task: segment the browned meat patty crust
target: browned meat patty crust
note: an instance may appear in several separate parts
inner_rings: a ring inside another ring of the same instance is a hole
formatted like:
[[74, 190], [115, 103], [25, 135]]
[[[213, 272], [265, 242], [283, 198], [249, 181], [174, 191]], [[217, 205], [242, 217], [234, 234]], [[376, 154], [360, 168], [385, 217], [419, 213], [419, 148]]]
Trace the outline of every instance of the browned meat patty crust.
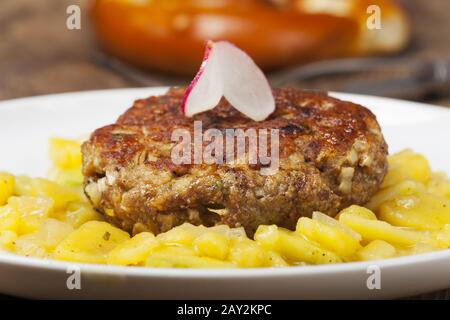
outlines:
[[[215, 109], [187, 118], [179, 111], [185, 88], [174, 88], [166, 94], [136, 101], [133, 106], [113, 124], [96, 130], [82, 148], [86, 193], [96, 209], [103, 213], [110, 222], [131, 233], [136, 233], [146, 230], [156, 233], [164, 232], [185, 222], [207, 225], [226, 224], [232, 227], [243, 226], [250, 236], [260, 224], [273, 224], [292, 229], [300, 216], [310, 216], [315, 210], [334, 216], [339, 210], [352, 204], [365, 204], [378, 189], [387, 171], [387, 147], [375, 116], [367, 109], [359, 105], [329, 97], [325, 94], [306, 92], [293, 89], [274, 89], [277, 110], [265, 121], [255, 122], [233, 108], [223, 99]], [[203, 131], [212, 128], [271, 128], [280, 130], [280, 165], [277, 174], [266, 176], [260, 174], [259, 166], [242, 164], [209, 164], [175, 165], [171, 159], [171, 150], [176, 143], [170, 139], [174, 128], [185, 128], [192, 131], [194, 120], [203, 120]]]

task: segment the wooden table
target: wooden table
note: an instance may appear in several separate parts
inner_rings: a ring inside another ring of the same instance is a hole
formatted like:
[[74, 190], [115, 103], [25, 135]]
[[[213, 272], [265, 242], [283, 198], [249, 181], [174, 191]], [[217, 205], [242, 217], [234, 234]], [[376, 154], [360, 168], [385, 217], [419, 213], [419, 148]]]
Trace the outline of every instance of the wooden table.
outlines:
[[[111, 66], [111, 60], [105, 59], [100, 53], [89, 31], [89, 23], [86, 11], [89, 0], [48, 0], [44, 1], [28, 0], [1, 0], [0, 9], [0, 100], [29, 96], [62, 92], [126, 87], [167, 85], [186, 83], [187, 79], [181, 79], [155, 73], [142, 74], [131, 72], [126, 68]], [[450, 58], [450, 20], [448, 14], [450, 10], [450, 0], [402, 0], [411, 9], [412, 23], [414, 30], [414, 37], [411, 45], [404, 54], [409, 56]], [[67, 5], [78, 4], [82, 9], [82, 29], [69, 31], [65, 27]], [[450, 299], [450, 290], [420, 296], [415, 298]], [[431, 103], [450, 106], [450, 93], [445, 97], [434, 99]], [[332, 89], [333, 85], [325, 81], [318, 85], [323, 89]]]

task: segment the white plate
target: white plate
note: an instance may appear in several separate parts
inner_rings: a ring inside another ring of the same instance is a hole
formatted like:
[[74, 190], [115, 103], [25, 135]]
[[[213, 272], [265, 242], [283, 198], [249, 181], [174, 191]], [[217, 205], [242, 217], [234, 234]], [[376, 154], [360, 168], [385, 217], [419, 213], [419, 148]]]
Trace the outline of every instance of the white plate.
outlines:
[[[107, 266], [80, 264], [81, 290], [68, 290], [66, 283], [74, 264], [55, 261], [47, 261], [0, 253], [0, 292], [24, 297], [45, 298], [229, 298], [237, 299], [242, 298], [390, 298], [407, 296], [450, 287], [450, 250], [437, 252], [368, 263], [350, 263], [346, 264], [268, 269], [210, 270], [164, 269]], [[0, 169], [18, 174], [41, 176], [45, 175], [49, 166], [47, 151], [48, 139], [53, 136], [73, 138], [82, 136], [98, 127], [111, 123], [138, 98], [163, 93], [165, 88], [150, 88], [100, 91], [62, 94], [0, 102]], [[407, 147], [423, 153], [429, 158], [434, 169], [450, 172], [450, 109], [390, 99], [337, 93], [331, 95], [367, 106], [377, 115], [392, 153]], [[381, 289], [368, 290], [367, 284], [370, 268], [373, 264], [380, 268]]]

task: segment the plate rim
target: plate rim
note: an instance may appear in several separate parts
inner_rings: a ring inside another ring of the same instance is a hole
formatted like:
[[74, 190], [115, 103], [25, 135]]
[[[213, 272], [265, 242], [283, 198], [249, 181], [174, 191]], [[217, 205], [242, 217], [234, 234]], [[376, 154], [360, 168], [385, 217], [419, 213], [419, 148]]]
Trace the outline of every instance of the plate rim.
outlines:
[[[130, 93], [134, 92], [139, 93], [144, 93], [148, 90], [148, 96], [155, 94], [154, 92], [160, 91], [162, 92], [173, 87], [181, 87], [179, 86], [153, 86], [151, 87], [130, 87], [107, 89], [87, 90], [45, 94], [14, 98], [12, 99], [0, 100], [0, 108], [6, 107], [4, 105], [23, 103], [29, 103], [34, 101], [58, 98], [64, 98], [64, 96], [71, 96], [75, 95], [80, 96], [86, 96], [113, 93]], [[450, 112], [450, 107], [422, 102], [413, 101], [387, 97], [352, 93], [333, 91], [323, 91], [332, 97], [349, 101], [354, 97], [362, 99], [366, 99], [384, 101], [399, 104], [407, 103], [421, 108], [425, 107], [437, 111]], [[140, 97], [136, 97], [135, 99], [147, 98], [144, 96]], [[130, 101], [130, 105], [127, 108], [131, 107], [133, 101]]]
[[[36, 269], [43, 269], [66, 272], [67, 268], [75, 265], [80, 267], [85, 272], [100, 274], [166, 278], [194, 278], [201, 279], [214, 277], [219, 279], [240, 278], [278, 277], [299, 276], [309, 276], [329, 274], [338, 274], [361, 271], [366, 271], [368, 266], [377, 265], [382, 269], [387, 268], [405, 267], [412, 264], [433, 263], [443, 260], [450, 260], [450, 249], [408, 256], [362, 262], [348, 262], [335, 264], [321, 265], [295, 266], [280, 268], [247, 268], [225, 269], [210, 269], [206, 268], [198, 269], [158, 268], [131, 266], [121, 266], [83, 263], [26, 257], [6, 252], [0, 252], [0, 264], [5, 264]], [[0, 112], [6, 107], [15, 108], [23, 103], [25, 108], [30, 108], [26, 104], [53, 99], [63, 99], [74, 95], [86, 97], [113, 93], [132, 94], [139, 94], [147, 92], [147, 96], [154, 95], [169, 89], [169, 86], [157, 86], [153, 87], [136, 87], [79, 91], [31, 96], [0, 101]], [[372, 101], [387, 102], [398, 104], [409, 104], [419, 108], [427, 108], [431, 110], [450, 113], [450, 108], [443, 106], [405, 100], [367, 95], [330, 91], [330, 96], [349, 101], [361, 99], [368, 99]], [[145, 94], [143, 97], [136, 97], [134, 99], [145, 98]]]
[[313, 276], [329, 274], [343, 274], [357, 272], [366, 272], [369, 267], [376, 266], [383, 270], [391, 268], [399, 268], [426, 263], [436, 263], [440, 261], [450, 261], [450, 249], [445, 249], [439, 251], [386, 259], [360, 262], [347, 262], [332, 264], [282, 267], [242, 268], [232, 268], [228, 269], [224, 268], [213, 269], [209, 268], [163, 268], [132, 266], [123, 266], [100, 264], [94, 264], [28, 257], [26, 257], [6, 252], [0, 252], [0, 264], [8, 264], [12, 266], [16, 266], [34, 269], [44, 269], [59, 272], [65, 272], [75, 266], [79, 267], [83, 273], [102, 274], [116, 276], [124, 275], [137, 277], [176, 278], [203, 279], [212, 277], [219, 279], [242, 278], [257, 278], [270, 276], [279, 278], [293, 276]]

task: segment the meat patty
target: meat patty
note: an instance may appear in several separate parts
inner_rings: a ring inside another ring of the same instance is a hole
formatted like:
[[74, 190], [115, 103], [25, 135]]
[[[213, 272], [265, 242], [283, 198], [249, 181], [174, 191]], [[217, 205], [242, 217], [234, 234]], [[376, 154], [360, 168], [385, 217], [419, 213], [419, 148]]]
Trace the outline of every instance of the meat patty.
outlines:
[[[110, 222], [133, 234], [143, 231], [161, 233], [185, 222], [200, 225], [226, 224], [232, 227], [243, 226], [248, 234], [252, 235], [260, 224], [273, 224], [293, 230], [299, 217], [310, 216], [316, 210], [332, 216], [350, 204], [365, 204], [379, 188], [387, 169], [387, 146], [375, 117], [367, 108], [322, 94], [289, 89], [274, 89], [276, 111], [265, 121], [255, 122], [239, 112], [223, 99], [215, 109], [187, 118], [179, 111], [185, 88], [173, 88], [166, 94], [136, 101], [133, 106], [113, 124], [96, 130], [82, 147], [85, 182], [85, 191], [96, 209], [105, 215]], [[221, 130], [228, 128], [261, 128], [279, 129], [279, 171], [272, 175], [262, 175], [258, 165], [233, 162], [222, 164], [174, 164], [171, 157], [171, 149], [177, 144], [170, 138], [174, 129], [183, 128], [192, 132], [194, 120], [202, 120], [203, 130], [214, 128]]]

